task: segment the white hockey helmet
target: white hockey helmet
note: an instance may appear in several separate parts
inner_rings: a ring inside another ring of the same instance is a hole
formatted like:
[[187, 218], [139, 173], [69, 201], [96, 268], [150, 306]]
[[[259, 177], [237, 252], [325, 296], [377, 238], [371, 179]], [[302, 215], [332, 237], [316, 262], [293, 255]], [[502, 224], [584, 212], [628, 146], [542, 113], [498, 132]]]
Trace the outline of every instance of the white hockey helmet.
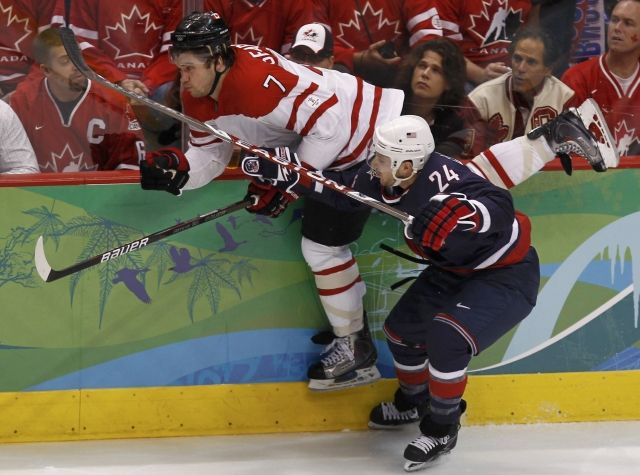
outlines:
[[403, 181], [409, 178], [400, 179], [396, 177], [397, 170], [404, 161], [412, 162], [414, 174], [422, 169], [435, 147], [434, 140], [428, 124], [422, 117], [411, 115], [404, 115], [377, 127], [374, 134], [373, 141], [375, 152], [390, 158], [393, 175], [397, 182]]

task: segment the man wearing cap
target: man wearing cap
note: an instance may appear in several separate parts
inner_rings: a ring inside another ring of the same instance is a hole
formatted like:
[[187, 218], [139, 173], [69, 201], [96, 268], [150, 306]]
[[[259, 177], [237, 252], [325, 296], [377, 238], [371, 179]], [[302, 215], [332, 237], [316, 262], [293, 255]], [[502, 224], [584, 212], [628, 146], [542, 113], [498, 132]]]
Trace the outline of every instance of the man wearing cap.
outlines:
[[299, 28], [295, 35], [294, 40], [290, 54], [290, 58], [297, 63], [330, 69], [334, 68], [333, 43], [333, 38], [331, 32], [324, 26], [318, 23], [306, 24]]

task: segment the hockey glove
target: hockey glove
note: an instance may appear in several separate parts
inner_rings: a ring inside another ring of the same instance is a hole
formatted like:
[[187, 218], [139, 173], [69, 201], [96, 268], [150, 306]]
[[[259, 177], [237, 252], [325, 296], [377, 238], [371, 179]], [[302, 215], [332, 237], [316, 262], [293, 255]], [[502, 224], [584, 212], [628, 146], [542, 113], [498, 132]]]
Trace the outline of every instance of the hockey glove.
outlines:
[[255, 180], [249, 183], [248, 189], [245, 198], [251, 198], [254, 204], [245, 208], [251, 213], [268, 216], [273, 218], [277, 217], [285, 211], [290, 201], [293, 201], [290, 195], [283, 193], [272, 185]]
[[478, 213], [474, 204], [466, 199], [465, 195], [457, 193], [451, 194], [438, 194], [432, 197], [428, 204], [414, 220], [410, 230], [414, 240], [418, 241], [423, 247], [438, 252], [443, 246], [449, 234], [459, 227], [464, 231], [477, 232], [482, 226], [482, 214]]
[[[299, 184], [308, 189], [311, 185], [311, 179], [303, 177], [298, 173], [258, 155], [245, 155], [241, 163], [241, 168], [244, 173], [249, 176], [269, 183], [283, 192], [290, 194], [293, 199], [297, 199], [299, 195], [294, 188]], [[276, 158], [283, 162], [288, 162], [299, 167], [303, 167], [296, 154], [290, 151], [288, 147], [280, 147], [275, 149], [266, 149], [266, 151]]]
[[181, 194], [181, 190], [188, 180], [190, 167], [187, 159], [183, 153], [179, 149], [172, 147], [168, 147], [145, 153], [145, 159], [140, 162], [141, 187], [146, 190], [163, 190], [178, 196]]

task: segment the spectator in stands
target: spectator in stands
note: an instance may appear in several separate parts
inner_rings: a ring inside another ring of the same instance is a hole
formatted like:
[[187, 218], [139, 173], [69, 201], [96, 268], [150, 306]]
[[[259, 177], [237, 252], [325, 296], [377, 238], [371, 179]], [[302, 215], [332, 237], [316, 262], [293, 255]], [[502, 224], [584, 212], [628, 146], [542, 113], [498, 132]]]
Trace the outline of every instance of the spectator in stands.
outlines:
[[49, 25], [56, 0], [12, 0], [0, 3], [0, 48], [0, 97], [8, 101], [8, 96], [27, 75], [32, 64], [31, 44], [37, 33]]
[[[170, 36], [183, 15], [183, 0], [138, 0], [133, 3], [127, 0], [75, 0], [71, 5], [69, 24], [76, 34], [81, 48], [89, 66], [107, 79], [129, 90], [144, 95], [148, 95], [157, 102], [164, 102], [164, 97], [176, 77], [177, 71], [167, 55]], [[152, 141], [152, 135], [171, 127], [176, 121], [137, 103], [134, 110], [144, 129], [149, 132], [148, 137]], [[65, 0], [57, 0], [52, 25], [65, 25]]]
[[552, 75], [552, 69], [558, 54], [550, 38], [542, 29], [527, 27], [518, 32], [510, 46], [511, 63], [511, 71], [499, 77], [477, 86], [468, 96], [473, 107], [467, 110], [466, 119], [473, 127], [475, 131], [472, 136], [467, 158], [472, 158], [478, 153], [496, 143], [507, 141], [526, 134], [533, 129], [551, 120], [568, 107], [577, 105], [573, 90]]
[[467, 61], [467, 77], [470, 82], [477, 85], [508, 72], [508, 48], [512, 38], [521, 25], [528, 21], [532, 8], [532, 2], [527, 0], [454, 1], [447, 0], [424, 0], [427, 5], [433, 8], [428, 24], [425, 28], [416, 33], [415, 41], [421, 41], [440, 36], [448, 37], [458, 43]]
[[295, 33], [303, 25], [313, 21], [313, 13], [312, 0], [204, 0], [202, 8], [206, 11], [216, 11], [223, 19], [231, 31], [231, 44], [249, 44], [269, 48], [282, 54], [287, 54], [291, 47]]
[[20, 118], [34, 147], [41, 172], [82, 171], [125, 169], [137, 169], [140, 158], [144, 156], [144, 144], [140, 127], [124, 98], [105, 89], [82, 76], [68, 58], [57, 29], [47, 29], [37, 35], [33, 44], [34, 59], [39, 63], [44, 75], [42, 80], [30, 83], [28, 87], [18, 89], [11, 98], [11, 104]]
[[314, 0], [316, 21], [326, 25], [333, 32], [336, 63], [344, 66], [347, 70], [371, 83], [381, 86], [391, 86], [394, 82], [401, 59], [417, 42], [430, 31], [440, 37], [441, 27], [430, 25], [430, 21], [436, 13], [429, 4], [430, 0], [406, 0], [399, 2], [395, 0]]
[[469, 132], [463, 119], [462, 110], [467, 104], [464, 88], [466, 80], [465, 67], [465, 59], [457, 45], [446, 38], [440, 38], [421, 43], [414, 47], [401, 65], [395, 86], [405, 92], [405, 98], [402, 115], [416, 115], [425, 119], [429, 125], [435, 141], [437, 152], [456, 158], [463, 154]]
[[24, 128], [18, 117], [11, 107], [5, 101], [0, 101], [0, 174], [15, 174], [38, 173], [39, 169], [35, 154]]
[[610, 16], [607, 34], [607, 50], [605, 54], [578, 64], [568, 69], [562, 77], [563, 81], [575, 91], [578, 102], [591, 97], [600, 105], [616, 143], [619, 155], [640, 155], [640, 75], [640, 0], [621, 0], [614, 7]]
[[290, 52], [290, 58], [297, 63], [330, 69], [334, 67], [333, 42], [333, 38], [331, 32], [324, 26], [318, 23], [305, 24], [296, 32], [293, 45]]

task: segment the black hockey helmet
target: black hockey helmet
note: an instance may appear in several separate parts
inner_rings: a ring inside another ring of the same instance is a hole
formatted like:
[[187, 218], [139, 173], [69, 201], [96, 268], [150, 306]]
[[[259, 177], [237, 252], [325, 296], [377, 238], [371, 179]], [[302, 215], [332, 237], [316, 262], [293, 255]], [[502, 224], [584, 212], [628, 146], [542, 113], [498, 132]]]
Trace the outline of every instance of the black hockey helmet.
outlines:
[[184, 51], [199, 50], [208, 50], [209, 56], [222, 56], [227, 63], [232, 60], [232, 56], [230, 47], [231, 41], [229, 29], [225, 22], [219, 14], [212, 11], [206, 12], [194, 12], [186, 16], [179, 24], [176, 29], [171, 35], [171, 55], [174, 56]]

